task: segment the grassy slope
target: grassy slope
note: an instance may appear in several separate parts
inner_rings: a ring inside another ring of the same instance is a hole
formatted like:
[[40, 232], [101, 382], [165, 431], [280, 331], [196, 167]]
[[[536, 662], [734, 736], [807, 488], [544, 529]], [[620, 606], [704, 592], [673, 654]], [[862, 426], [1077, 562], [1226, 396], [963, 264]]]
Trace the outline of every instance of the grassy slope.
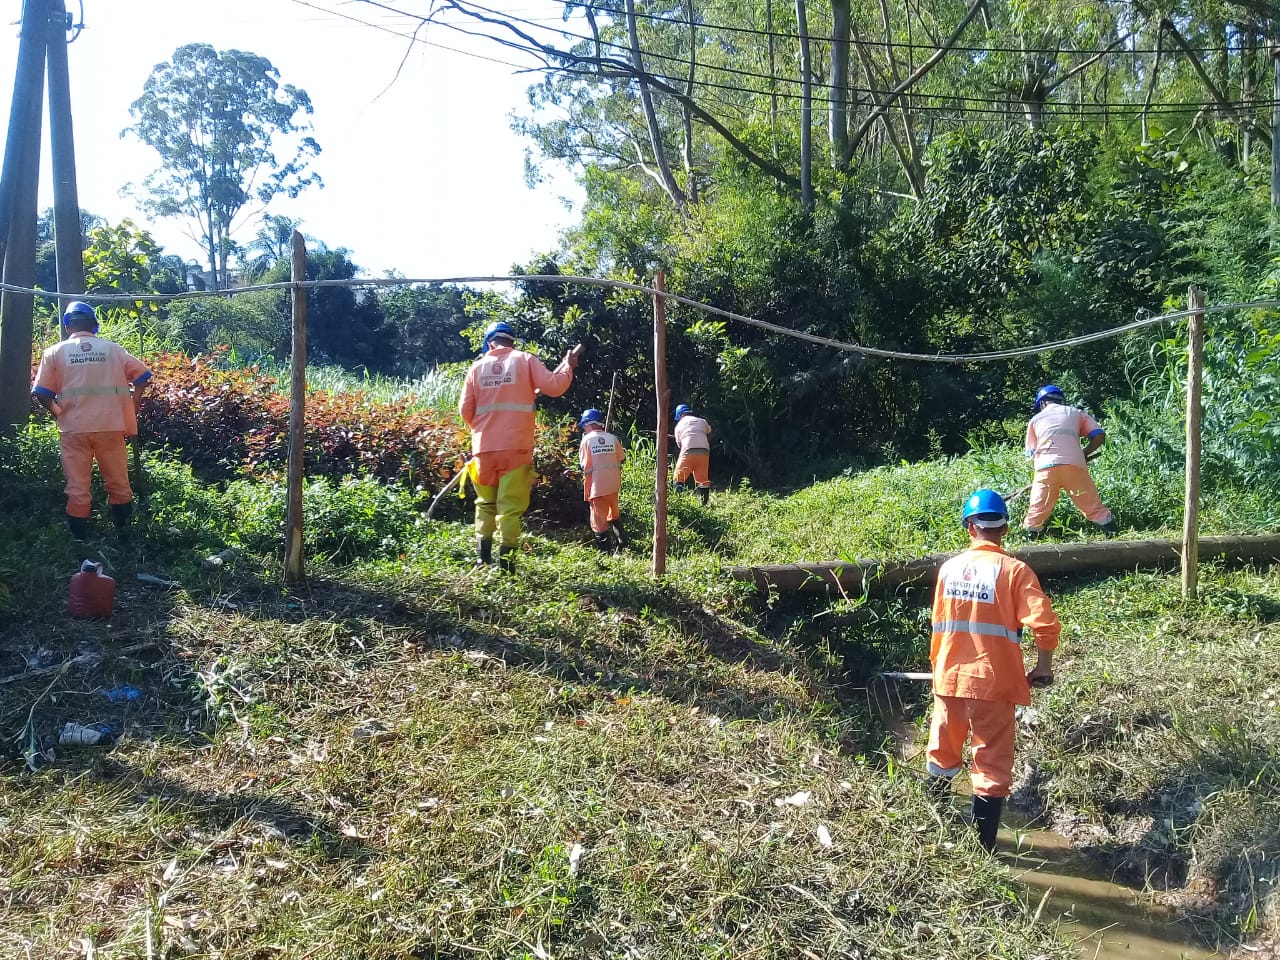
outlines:
[[[25, 525], [0, 551], [16, 609], [0, 635], [0, 672], [146, 641], [154, 648], [1, 687], [0, 728], [9, 739], [27, 722], [45, 745], [63, 720], [115, 722], [129, 735], [111, 750], [61, 750], [33, 776], [11, 761], [0, 784], [0, 955], [51, 955], [86, 937], [102, 957], [144, 955], [146, 938], [197, 956], [369, 957], [1068, 956], [961, 827], [940, 821], [909, 774], [885, 762], [865, 698], [831, 660], [845, 654], [854, 671], [920, 662], [920, 607], [910, 604], [776, 605], [762, 616], [720, 573], [721, 556], [829, 556], [831, 542], [853, 554], [956, 546], [948, 513], [980, 466], [964, 463], [880, 472], [778, 500], [750, 491], [718, 497], [708, 514], [683, 495], [674, 500], [672, 577], [654, 585], [640, 556], [603, 563], [581, 546], [534, 537], [516, 581], [470, 571], [467, 530], [438, 524], [381, 558], [323, 570], [309, 597], [281, 596], [251, 556], [230, 572], [201, 572], [189, 561], [215, 544], [193, 512], [225, 509], [215, 492], [192, 489], [177, 470], [162, 471], [156, 496], [168, 523], [147, 561], [180, 576], [185, 589], [151, 594], [126, 584], [111, 627], [62, 619], [65, 575], [78, 558], [51, 525]], [[1210, 575], [1208, 601], [1185, 612], [1167, 576], [1053, 585], [1068, 626], [1060, 677], [1023, 744], [1040, 771], [1028, 789], [1127, 864], [1149, 847], [1207, 892], [1203, 878], [1224, 878], [1227, 896], [1213, 918], [1247, 925], [1250, 899], [1266, 892], [1280, 843], [1259, 824], [1274, 824], [1277, 662], [1270, 619], [1280, 593], [1275, 576]], [[124, 682], [144, 688], [141, 704], [111, 705], [100, 692]], [[638, 516], [649, 497], [638, 469], [628, 476], [627, 505]], [[778, 802], [807, 790], [802, 806]]]

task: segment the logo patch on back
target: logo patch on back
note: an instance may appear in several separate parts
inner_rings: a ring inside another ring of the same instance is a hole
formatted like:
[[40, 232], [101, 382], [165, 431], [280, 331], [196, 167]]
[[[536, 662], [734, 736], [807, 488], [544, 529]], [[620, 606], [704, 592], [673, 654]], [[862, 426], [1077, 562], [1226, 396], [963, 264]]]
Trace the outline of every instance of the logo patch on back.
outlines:
[[944, 585], [944, 598], [951, 600], [964, 600], [991, 603], [996, 603], [996, 582], [998, 570], [998, 564], [971, 561], [963, 564], [949, 564], [946, 570], [946, 577]]

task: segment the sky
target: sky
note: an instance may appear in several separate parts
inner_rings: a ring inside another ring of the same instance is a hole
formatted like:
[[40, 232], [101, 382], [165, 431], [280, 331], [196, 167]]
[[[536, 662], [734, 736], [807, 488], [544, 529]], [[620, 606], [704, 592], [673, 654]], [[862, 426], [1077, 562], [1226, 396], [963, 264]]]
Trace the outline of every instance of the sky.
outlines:
[[[85, 28], [68, 49], [80, 207], [113, 223], [127, 217], [151, 232], [167, 253], [204, 260], [185, 220], [148, 220], [120, 188], [140, 181], [158, 165], [158, 154], [132, 136], [119, 137], [132, 122], [128, 106], [139, 97], [151, 69], [187, 42], [208, 42], [220, 50], [241, 49], [268, 58], [279, 71], [281, 80], [307, 91], [314, 107], [313, 135], [323, 150], [312, 164], [326, 186], [272, 201], [268, 212], [301, 220], [301, 232], [334, 247], [346, 247], [365, 275], [377, 277], [392, 269], [409, 278], [498, 274], [555, 245], [560, 231], [574, 222], [582, 194], [572, 175], [558, 164], [543, 164], [549, 180], [533, 191], [524, 184], [525, 140], [510, 130], [511, 111], [527, 107], [526, 89], [538, 76], [492, 60], [520, 62], [520, 55], [483, 38], [473, 38], [433, 25], [410, 44], [415, 22], [355, 0], [83, 0]], [[0, 122], [6, 131], [18, 46], [19, 0], [4, 0], [5, 25], [0, 27]], [[489, 0], [489, 5], [532, 19], [558, 20], [561, 5], [553, 0]], [[39, 209], [53, 204], [46, 118]], [[241, 217], [235, 238], [245, 244], [257, 233], [257, 216]], [[389, 0], [388, 5], [411, 11], [427, 9], [427, 0]], [[78, 14], [78, 0], [67, 0], [71, 13]]]

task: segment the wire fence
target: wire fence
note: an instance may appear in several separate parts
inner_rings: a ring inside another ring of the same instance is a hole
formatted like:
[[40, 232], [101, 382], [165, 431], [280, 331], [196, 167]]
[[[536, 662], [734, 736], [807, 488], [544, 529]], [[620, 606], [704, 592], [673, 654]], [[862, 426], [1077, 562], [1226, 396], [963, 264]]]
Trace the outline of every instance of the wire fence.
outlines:
[[545, 282], [569, 285], [581, 285], [634, 292], [665, 300], [714, 316], [823, 347], [888, 360], [949, 364], [981, 363], [1037, 355], [1090, 344], [1199, 313], [1205, 315], [1242, 310], [1280, 307], [1280, 300], [1261, 300], [1213, 305], [1143, 317], [1105, 329], [1049, 342], [968, 353], [923, 353], [891, 350], [825, 337], [723, 309], [644, 284], [608, 278], [562, 275], [523, 274], [519, 275], [485, 275], [432, 278], [396, 278], [289, 281], [250, 285], [217, 291], [189, 291], [170, 294], [63, 293], [0, 283], [0, 291], [52, 300], [81, 300], [91, 303], [159, 303], [206, 298], [223, 298], [246, 293], [332, 287], [366, 288], [525, 282]]

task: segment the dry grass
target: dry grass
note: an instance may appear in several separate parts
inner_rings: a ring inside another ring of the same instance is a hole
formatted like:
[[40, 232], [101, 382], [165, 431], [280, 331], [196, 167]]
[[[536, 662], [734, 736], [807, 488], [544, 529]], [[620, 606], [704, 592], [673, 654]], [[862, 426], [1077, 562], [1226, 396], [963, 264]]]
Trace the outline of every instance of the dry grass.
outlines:
[[[445, 536], [430, 544], [432, 573], [420, 572], [425, 555], [354, 570], [317, 583], [310, 597], [287, 598], [246, 575], [216, 577], [172, 595], [126, 594], [113, 626], [68, 624], [49, 608], [4, 633], [4, 651], [44, 645], [53, 663], [95, 649], [104, 659], [7, 686], [0, 719], [8, 736], [30, 711], [38, 745], [47, 746], [64, 719], [118, 723], [126, 735], [112, 748], [55, 748], [31, 775], [13, 760], [0, 785], [2, 956], [382, 957], [1066, 957], [1050, 930], [1037, 926], [998, 866], [977, 853], [967, 831], [938, 819], [912, 779], [894, 779], [859, 756], [875, 734], [857, 714], [839, 710], [826, 676], [791, 648], [770, 643], [734, 619], [730, 595], [701, 596], [643, 579], [641, 561], [618, 560], [605, 570], [584, 550], [530, 559], [519, 582], [473, 573], [444, 555], [465, 551], [466, 539]], [[124, 682], [146, 691], [137, 705], [112, 705], [101, 692]], [[157, 646], [117, 659], [110, 650], [141, 638]]]

